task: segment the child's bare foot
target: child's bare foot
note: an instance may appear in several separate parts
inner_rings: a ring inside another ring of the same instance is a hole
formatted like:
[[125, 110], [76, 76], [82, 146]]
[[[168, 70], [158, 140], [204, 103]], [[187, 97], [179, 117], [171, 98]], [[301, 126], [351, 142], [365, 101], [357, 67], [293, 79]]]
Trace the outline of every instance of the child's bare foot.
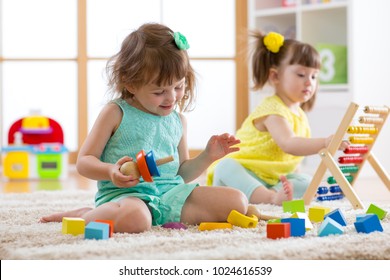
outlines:
[[43, 223], [54, 222], [62, 222], [62, 218], [65, 217], [72, 217], [77, 218], [82, 217], [82, 215], [91, 210], [92, 210], [92, 208], [84, 207], [86, 208], [82, 208], [64, 212], [56, 213], [46, 216], [40, 218], [39, 222]]
[[277, 205], [282, 205], [283, 200], [284, 201], [288, 201], [292, 200], [293, 196], [293, 186], [291, 182], [289, 182], [285, 176], [281, 176], [280, 179], [282, 183], [283, 188], [276, 193], [273, 199], [273, 203]]

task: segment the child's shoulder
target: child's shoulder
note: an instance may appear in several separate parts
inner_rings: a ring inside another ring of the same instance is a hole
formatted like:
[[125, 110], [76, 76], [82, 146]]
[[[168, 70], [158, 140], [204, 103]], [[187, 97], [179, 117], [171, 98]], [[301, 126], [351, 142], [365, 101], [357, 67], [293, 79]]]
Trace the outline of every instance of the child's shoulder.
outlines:
[[259, 113], [271, 114], [274, 113], [280, 113], [286, 110], [287, 108], [283, 102], [278, 96], [274, 95], [273, 96], [265, 97], [262, 101], [258, 106], [255, 111]]

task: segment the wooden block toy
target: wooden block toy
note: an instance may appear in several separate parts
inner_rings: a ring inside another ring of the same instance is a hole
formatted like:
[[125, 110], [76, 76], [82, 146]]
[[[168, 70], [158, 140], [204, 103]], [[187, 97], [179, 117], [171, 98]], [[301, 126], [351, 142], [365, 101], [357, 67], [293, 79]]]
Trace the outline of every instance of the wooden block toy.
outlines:
[[290, 223], [267, 223], [266, 230], [267, 234], [267, 238], [273, 239], [284, 238], [290, 237], [291, 233], [291, 231], [290, 227], [291, 227]]
[[266, 222], [268, 223], [281, 223], [281, 218], [277, 219], [271, 219]]
[[85, 228], [85, 236], [84, 234], [85, 239], [99, 239], [97, 240], [109, 239], [109, 224], [105, 223], [95, 222], [89, 222]]
[[144, 150], [141, 150], [136, 156], [137, 162], [130, 161], [123, 164], [120, 168], [121, 172], [126, 175], [132, 175], [136, 179], [141, 177], [147, 182], [153, 182], [153, 176], [160, 176], [159, 170], [158, 170], [157, 166], [170, 162], [174, 160], [173, 156], [170, 156], [156, 160], [155, 159], [153, 151], [150, 151], [146, 154]]
[[112, 236], [114, 232], [114, 222], [111, 220], [95, 220], [95, 222], [102, 223], [107, 223], [109, 226], [109, 237], [113, 237]]
[[307, 213], [298, 212], [294, 213], [291, 217], [292, 218], [297, 218], [304, 219], [305, 221], [305, 226], [307, 232], [307, 230], [311, 230], [313, 229], [313, 225], [310, 220], [307, 214], [305, 214]]
[[200, 223], [199, 227], [198, 225], [198, 230], [202, 231], [209, 230], [227, 229], [232, 229], [232, 224], [225, 222], [202, 222], [204, 223]]
[[84, 234], [85, 230], [85, 220], [81, 218], [75, 218], [67, 217], [63, 217], [62, 222], [62, 233], [65, 234], [70, 234], [75, 235]]
[[357, 232], [362, 233], [368, 233], [372, 232], [377, 231], [383, 232], [383, 229], [379, 219], [377, 215], [375, 214], [369, 214], [365, 216], [366, 217], [360, 219], [354, 223], [355, 229], [356, 227]]
[[326, 214], [330, 212], [331, 209], [326, 207], [316, 206], [312, 206], [314, 207], [309, 208], [309, 217], [310, 221], [315, 222], [321, 222], [323, 221]]
[[376, 214], [380, 220], [383, 220], [385, 217], [387, 213], [386, 211], [377, 206], [373, 204], [370, 204], [369, 208], [367, 209], [366, 214]]
[[305, 224], [305, 220], [304, 219], [296, 218], [285, 218], [280, 220], [283, 223], [290, 223], [290, 236], [295, 237], [304, 236], [306, 232]]
[[305, 208], [304, 201], [302, 200], [292, 200], [290, 201], [284, 201], [282, 202], [283, 212], [289, 212], [293, 213], [298, 212], [305, 212]]
[[163, 228], [172, 229], [183, 229], [183, 230], [187, 229], [187, 226], [185, 224], [178, 222], [169, 222], [162, 225]]
[[357, 214], [356, 217], [356, 221], [358, 221], [368, 215], [366, 214]]
[[255, 215], [258, 219], [259, 220], [264, 220], [266, 221], [276, 219], [280, 219], [280, 217], [267, 215], [261, 213], [258, 208], [254, 205], [248, 205], [248, 209], [246, 215], [249, 216]]
[[341, 209], [336, 209], [330, 212], [331, 213], [326, 214], [324, 218], [326, 219], [327, 217], [331, 218], [338, 223], [343, 226], [346, 226], [347, 224], [347, 223], [343, 214], [340, 210]]
[[235, 226], [237, 226], [245, 228], [254, 228], [256, 227], [258, 223], [258, 219], [254, 214], [250, 217], [240, 213], [238, 211], [234, 210], [232, 210], [229, 215], [226, 221]]
[[318, 231], [318, 236], [322, 237], [325, 236], [332, 234], [336, 235], [337, 234], [342, 234], [344, 231], [342, 225], [341, 225], [330, 217], [327, 217], [322, 223]]

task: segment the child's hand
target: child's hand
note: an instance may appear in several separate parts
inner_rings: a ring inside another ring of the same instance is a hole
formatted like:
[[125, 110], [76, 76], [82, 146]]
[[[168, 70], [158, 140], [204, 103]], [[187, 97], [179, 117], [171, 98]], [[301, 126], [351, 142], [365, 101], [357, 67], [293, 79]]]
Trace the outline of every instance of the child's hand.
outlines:
[[349, 141], [345, 140], [343, 140], [340, 145], [339, 150], [342, 150], [343, 151], [349, 147], [350, 145]]
[[206, 151], [212, 161], [218, 160], [228, 154], [239, 150], [239, 147], [232, 147], [235, 145], [240, 143], [240, 140], [236, 138], [232, 135], [225, 133], [226, 134], [212, 136], [208, 142], [206, 147]]
[[118, 160], [114, 166], [113, 164], [113, 167], [110, 173], [110, 178], [114, 185], [120, 188], [127, 188], [132, 187], [138, 184], [139, 182], [139, 178], [135, 179], [134, 179], [132, 175], [125, 175], [120, 172], [120, 168], [124, 163], [129, 161], [133, 161], [133, 159], [127, 156], [125, 156]]
[[[349, 147], [350, 143], [346, 140], [343, 140], [340, 144], [340, 145], [338, 149], [339, 150], [344, 150]], [[329, 137], [325, 139], [325, 145], [326, 149], [328, 147], [330, 143], [333, 138], [334, 135], [333, 135], [329, 136]]]

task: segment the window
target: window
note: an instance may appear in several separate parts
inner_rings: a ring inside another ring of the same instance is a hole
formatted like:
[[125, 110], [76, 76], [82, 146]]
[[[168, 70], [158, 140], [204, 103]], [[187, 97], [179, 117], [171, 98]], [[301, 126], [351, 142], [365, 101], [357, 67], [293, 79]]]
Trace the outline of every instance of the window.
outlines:
[[[58, 121], [64, 129], [65, 137], [65, 144], [71, 151], [70, 161], [75, 162], [78, 149], [84, 140], [102, 106], [107, 102], [105, 72], [105, 65], [108, 58], [117, 52], [124, 37], [144, 22], [160, 22], [186, 35], [191, 45], [189, 52], [194, 67], [198, 75], [196, 110], [186, 114], [188, 119], [189, 144], [190, 150], [199, 150], [204, 148], [210, 136], [217, 133], [226, 132], [234, 133], [237, 125], [247, 113], [247, 104], [246, 77], [242, 75], [246, 70], [245, 59], [239, 59], [236, 49], [238, 26], [242, 32], [246, 27], [246, 1], [232, 0], [142, 0], [0, 0], [2, 22], [0, 28], [0, 145], [6, 146], [9, 126], [18, 119], [37, 111]], [[237, 100], [237, 87], [241, 87], [244, 95]]]

